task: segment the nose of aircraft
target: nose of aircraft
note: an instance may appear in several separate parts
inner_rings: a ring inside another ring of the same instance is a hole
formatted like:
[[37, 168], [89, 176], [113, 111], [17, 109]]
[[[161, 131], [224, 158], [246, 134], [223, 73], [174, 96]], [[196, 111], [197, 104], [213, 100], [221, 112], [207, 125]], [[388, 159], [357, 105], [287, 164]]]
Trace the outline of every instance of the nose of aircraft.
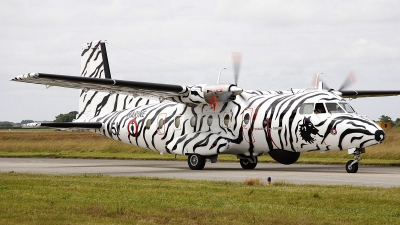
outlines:
[[385, 134], [383, 130], [377, 130], [375, 133], [375, 140], [379, 142], [382, 142], [385, 138]]

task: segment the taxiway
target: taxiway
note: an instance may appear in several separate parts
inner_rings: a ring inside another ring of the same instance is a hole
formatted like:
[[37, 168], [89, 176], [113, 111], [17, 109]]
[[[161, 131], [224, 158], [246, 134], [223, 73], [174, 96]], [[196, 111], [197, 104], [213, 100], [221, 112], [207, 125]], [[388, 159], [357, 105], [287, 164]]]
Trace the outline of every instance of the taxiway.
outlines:
[[98, 159], [61, 159], [39, 158], [0, 158], [0, 172], [24, 172], [48, 174], [102, 174], [114, 176], [139, 176], [169, 178], [177, 178], [199, 180], [207, 180], [220, 181], [224, 180], [241, 182], [249, 178], [258, 178], [267, 183], [268, 176], [272, 178], [272, 182], [281, 181], [299, 184], [357, 185], [366, 186], [393, 187], [400, 187], [400, 167], [369, 166], [360, 164], [358, 173], [350, 174], [345, 171], [344, 165], [326, 165], [294, 164], [289, 166], [273, 163], [259, 163], [254, 170], [243, 170], [238, 163], [231, 162], [207, 163], [203, 171], [194, 171], [189, 169], [186, 161], [161, 161], [139, 160], [120, 160]]

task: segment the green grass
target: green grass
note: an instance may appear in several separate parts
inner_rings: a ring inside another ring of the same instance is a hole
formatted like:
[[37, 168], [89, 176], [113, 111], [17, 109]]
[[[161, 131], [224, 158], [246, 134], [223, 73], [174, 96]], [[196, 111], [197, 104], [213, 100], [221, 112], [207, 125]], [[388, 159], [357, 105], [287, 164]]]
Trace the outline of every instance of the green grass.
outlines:
[[258, 181], [240, 183], [230, 182], [191, 181], [172, 179], [125, 177], [114, 177], [98, 175], [44, 175], [13, 173], [0, 173], [0, 224], [355, 224], [400, 224], [400, 188], [385, 188], [341, 186], [305, 185], [296, 185], [284, 183], [273, 183], [270, 187]]
[[[31, 130], [14, 130], [10, 131], [6, 130], [0, 131], [0, 157], [40, 157], [63, 158], [101, 158], [124, 159], [159, 160], [186, 160], [187, 156], [176, 156], [168, 154], [162, 155], [156, 152], [139, 148], [92, 133], [64, 132], [54, 132], [51, 130]], [[361, 164], [400, 166], [400, 129], [393, 128], [386, 130], [387, 140], [382, 144], [367, 148], [367, 153], [362, 155], [363, 160]], [[302, 153], [297, 163], [326, 164], [344, 164], [353, 157], [348, 155], [346, 150], [341, 152], [331, 152], [323, 154], [319, 153]], [[220, 155], [218, 161], [238, 161], [235, 156], [229, 155]], [[268, 156], [259, 157], [259, 162], [275, 162], [272, 158]]]

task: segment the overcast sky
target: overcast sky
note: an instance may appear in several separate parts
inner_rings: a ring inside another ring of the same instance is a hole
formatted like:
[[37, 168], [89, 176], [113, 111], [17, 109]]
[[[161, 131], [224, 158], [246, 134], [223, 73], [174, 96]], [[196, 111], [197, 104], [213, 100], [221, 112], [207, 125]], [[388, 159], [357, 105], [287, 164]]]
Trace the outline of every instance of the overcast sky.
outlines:
[[[312, 87], [311, 82], [314, 73], [324, 73], [323, 78], [331, 87], [338, 88], [351, 70], [355, 72], [358, 82], [350, 89], [363, 90], [400, 90], [400, 0], [388, 0], [332, 1], [290, 1], [286, 0], [236, 1], [114, 1], [30, 1], [2, 0], [0, 10], [0, 106], [0, 121], [19, 122], [24, 119], [40, 120], [54, 120], [57, 115], [78, 109], [78, 90], [52, 87], [48, 89], [40, 85], [11, 82], [12, 77], [31, 72], [41, 72], [79, 76], [81, 45], [92, 40], [108, 40], [107, 48], [112, 76], [117, 79], [188, 85], [206, 83], [215, 83], [220, 67], [228, 67], [222, 74], [221, 82], [233, 83], [231, 56], [232, 51], [242, 51], [242, 66], [238, 85], [244, 89], [275, 90]], [[359, 114], [366, 115], [372, 119], [378, 119], [383, 113], [395, 119], [400, 117], [400, 97], [356, 99], [349, 102]]]

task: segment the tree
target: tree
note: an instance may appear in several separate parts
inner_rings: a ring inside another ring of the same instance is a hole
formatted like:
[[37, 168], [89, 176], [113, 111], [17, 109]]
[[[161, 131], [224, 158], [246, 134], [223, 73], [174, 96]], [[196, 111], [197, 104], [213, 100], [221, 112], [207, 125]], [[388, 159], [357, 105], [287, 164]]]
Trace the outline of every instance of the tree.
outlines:
[[26, 124], [35, 122], [32, 120], [23, 120], [22, 119], [21, 124]]
[[62, 114], [58, 115], [54, 121], [55, 122], [71, 122], [77, 117], [75, 116], [79, 113], [76, 111], [72, 111], [67, 114]]
[[394, 126], [396, 127], [400, 127], [400, 118], [397, 118], [394, 122]]
[[7, 121], [1, 121], [0, 124], [0, 128], [5, 129], [3, 128], [9, 129], [7, 128], [11, 128], [15, 125], [11, 122]]
[[391, 117], [384, 115], [382, 115], [379, 119], [380, 122], [393, 122], [391, 118]]

